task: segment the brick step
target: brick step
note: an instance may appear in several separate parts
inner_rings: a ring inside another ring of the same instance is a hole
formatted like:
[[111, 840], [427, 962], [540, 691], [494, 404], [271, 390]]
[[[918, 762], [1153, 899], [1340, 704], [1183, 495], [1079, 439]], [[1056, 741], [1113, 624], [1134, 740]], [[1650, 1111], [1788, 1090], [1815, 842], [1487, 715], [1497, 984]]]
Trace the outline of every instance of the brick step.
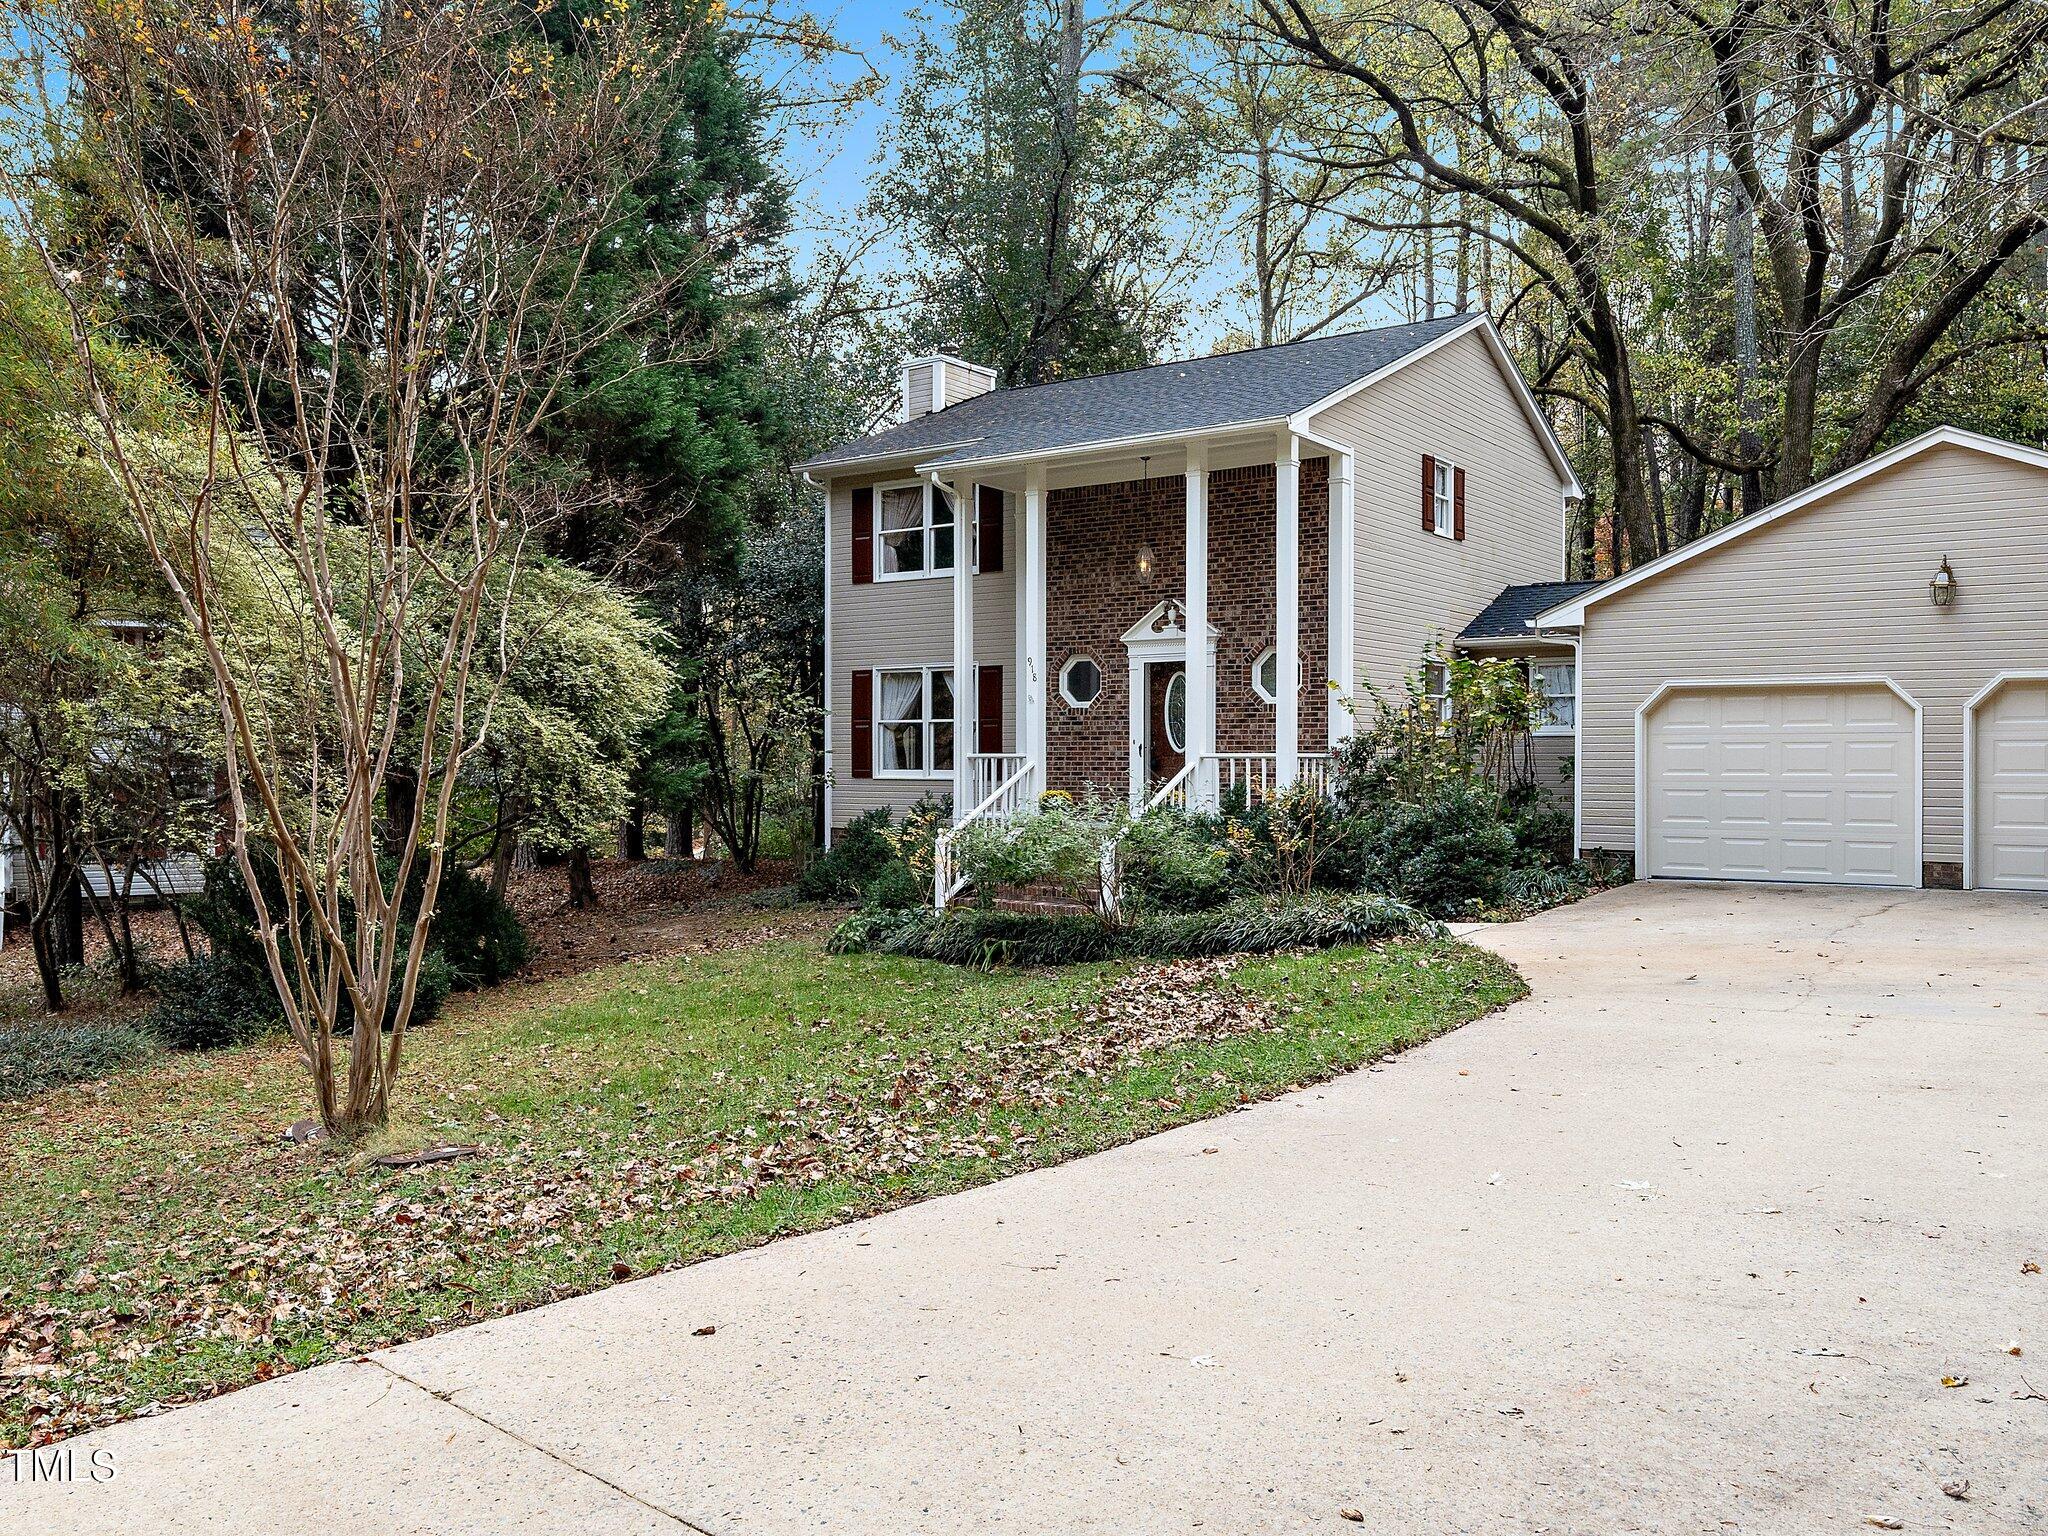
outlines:
[[1095, 916], [1096, 908], [1093, 904], [1066, 897], [1048, 899], [1016, 896], [999, 896], [993, 899], [992, 905], [996, 910], [1034, 915]]

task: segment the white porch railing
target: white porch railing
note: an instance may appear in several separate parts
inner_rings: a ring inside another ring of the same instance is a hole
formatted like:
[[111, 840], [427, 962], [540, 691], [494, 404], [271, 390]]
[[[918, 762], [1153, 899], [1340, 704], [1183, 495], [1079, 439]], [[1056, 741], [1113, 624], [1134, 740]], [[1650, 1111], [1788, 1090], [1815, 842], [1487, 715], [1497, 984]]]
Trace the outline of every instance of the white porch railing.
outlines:
[[[1023, 754], [1007, 753], [1003, 754], [971, 754], [968, 760], [972, 789], [970, 798], [977, 808], [994, 795], [999, 788], [1022, 768], [1028, 766], [1028, 760]], [[1012, 812], [998, 812], [1003, 816]]]
[[973, 808], [954, 826], [940, 832], [934, 846], [934, 907], [942, 912], [967, 883], [966, 877], [955, 872], [951, 843], [967, 827], [982, 822], [1005, 823], [1031, 808], [1036, 765], [1022, 754], [976, 754], [969, 757], [970, 776], [978, 798]]
[[[1209, 754], [1190, 761], [1149, 799], [1144, 810], [1167, 804], [1184, 811], [1210, 796], [1219, 801], [1241, 788], [1247, 805], [1256, 805], [1271, 797], [1279, 786], [1278, 756], [1272, 753]], [[1328, 790], [1330, 769], [1328, 753], [1302, 753], [1298, 759], [1298, 779], [1321, 793]]]

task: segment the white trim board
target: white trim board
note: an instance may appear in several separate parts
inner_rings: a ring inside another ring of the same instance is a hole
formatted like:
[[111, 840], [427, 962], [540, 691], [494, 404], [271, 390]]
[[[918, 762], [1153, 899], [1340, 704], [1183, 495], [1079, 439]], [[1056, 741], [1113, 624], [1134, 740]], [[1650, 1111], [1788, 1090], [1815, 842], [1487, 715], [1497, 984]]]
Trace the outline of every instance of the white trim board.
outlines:
[[1947, 425], [1934, 429], [1891, 450], [1827, 478], [1798, 493], [1611, 580], [1579, 597], [1538, 614], [1528, 622], [1531, 629], [1584, 626], [1586, 610], [1673, 568], [1754, 533], [1788, 515], [1941, 446], [1957, 447], [2048, 470], [2048, 453]]
[[2048, 682], [2048, 669], [2008, 669], [1996, 673], [1966, 701], [1963, 710], [1962, 776], [1963, 837], [1962, 884], [1964, 889], [1976, 889], [1976, 770], [1975, 749], [1979, 710], [2008, 684], [2015, 682]]
[[1478, 331], [1563, 483], [1566, 498], [1583, 498], [1584, 492], [1555, 433], [1514, 364], [1489, 316], [1482, 311], [1473, 315], [1467, 323], [1457, 326], [1379, 369], [1340, 388], [1293, 415], [1290, 427], [1300, 435], [1311, 435], [1310, 418], [1373, 385], [1456, 340]]
[[[1647, 717], [1664, 698], [1675, 692], [1840, 687], [1883, 687], [1910, 706], [1914, 715], [1914, 851], [1913, 880], [1909, 888], [1923, 888], [1926, 862], [1924, 836], [1926, 792], [1924, 766], [1924, 711], [1919, 701], [1890, 676], [1881, 674], [1815, 674], [1744, 677], [1667, 678], [1640, 703], [1634, 713], [1634, 841], [1635, 879], [1647, 879], [1648, 850], [1647, 803]], [[1581, 677], [1581, 708], [1584, 700], [1583, 673]]]

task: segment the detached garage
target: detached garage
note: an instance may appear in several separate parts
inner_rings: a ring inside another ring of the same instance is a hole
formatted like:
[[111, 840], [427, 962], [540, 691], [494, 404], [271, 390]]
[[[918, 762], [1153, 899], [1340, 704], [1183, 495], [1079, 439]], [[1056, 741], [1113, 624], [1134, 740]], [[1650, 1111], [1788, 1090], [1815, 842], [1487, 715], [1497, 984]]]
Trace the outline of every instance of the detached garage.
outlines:
[[1579, 645], [1575, 790], [1579, 847], [1631, 855], [1641, 877], [1910, 886], [1962, 884], [2048, 892], [2048, 453], [1944, 427], [1539, 615], [1536, 630]]

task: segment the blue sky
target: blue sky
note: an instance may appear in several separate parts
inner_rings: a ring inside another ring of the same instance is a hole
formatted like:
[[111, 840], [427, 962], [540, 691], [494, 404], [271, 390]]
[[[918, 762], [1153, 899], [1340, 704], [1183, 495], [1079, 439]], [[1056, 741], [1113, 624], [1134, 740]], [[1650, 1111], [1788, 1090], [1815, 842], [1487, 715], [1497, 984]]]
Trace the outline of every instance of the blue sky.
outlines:
[[[785, 169], [796, 179], [799, 202], [817, 218], [800, 218], [799, 249], [828, 233], [834, 217], [857, 206], [881, 146], [888, 102], [895, 96], [902, 64], [884, 34], [908, 38], [918, 30], [901, 0], [846, 0], [835, 7], [822, 6], [814, 13], [842, 45], [870, 62], [885, 78], [882, 97], [859, 108], [828, 133], [803, 136], [783, 145]], [[850, 59], [839, 62], [832, 72], [844, 80], [858, 73], [859, 63]]]

